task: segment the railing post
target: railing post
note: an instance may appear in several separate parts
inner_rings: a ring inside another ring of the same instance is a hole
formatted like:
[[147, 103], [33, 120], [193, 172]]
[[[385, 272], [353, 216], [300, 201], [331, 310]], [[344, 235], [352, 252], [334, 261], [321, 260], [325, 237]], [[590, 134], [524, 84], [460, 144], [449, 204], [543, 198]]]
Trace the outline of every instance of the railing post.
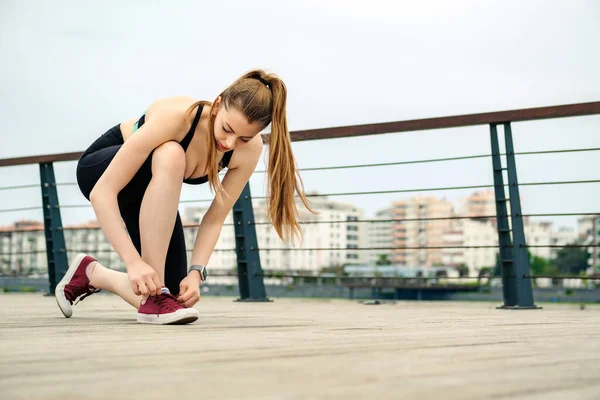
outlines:
[[44, 220], [46, 243], [46, 249], [50, 289], [49, 295], [54, 295], [56, 286], [65, 274], [68, 268], [68, 263], [63, 229], [60, 211], [55, 177], [52, 162], [47, 163], [39, 163]]
[[267, 298], [266, 294], [260, 261], [252, 202], [249, 183], [247, 183], [238, 199], [233, 207], [234, 228], [235, 230], [237, 263], [240, 297], [237, 301], [271, 301]]
[[523, 277], [530, 275], [530, 269], [527, 251], [521, 207], [513, 142], [511, 126], [509, 121], [504, 124], [504, 131], [506, 148], [507, 170], [509, 189], [511, 216], [513, 239], [513, 252], [515, 271], [515, 276], [514, 283], [517, 294], [517, 304], [512, 305], [510, 308], [515, 309], [540, 309], [534, 303], [532, 289], [532, 284], [530, 279]]
[[514, 283], [515, 271], [512, 247], [511, 231], [508, 220], [507, 201], [504, 188], [503, 171], [506, 168], [502, 168], [497, 128], [496, 124], [491, 124], [490, 129], [494, 186], [497, 222], [496, 221], [498, 235], [499, 251], [499, 260], [502, 277], [502, 283], [504, 307], [511, 307], [518, 304], [518, 296]]

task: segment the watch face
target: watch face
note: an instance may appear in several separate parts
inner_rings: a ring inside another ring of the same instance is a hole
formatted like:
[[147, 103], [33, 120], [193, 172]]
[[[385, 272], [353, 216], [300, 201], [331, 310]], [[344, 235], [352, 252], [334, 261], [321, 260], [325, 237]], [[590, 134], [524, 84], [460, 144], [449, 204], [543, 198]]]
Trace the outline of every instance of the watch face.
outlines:
[[205, 266], [198, 265], [194, 265], [190, 268], [190, 272], [192, 270], [198, 271], [201, 279], [201, 281], [205, 281], [207, 277], [207, 270]]

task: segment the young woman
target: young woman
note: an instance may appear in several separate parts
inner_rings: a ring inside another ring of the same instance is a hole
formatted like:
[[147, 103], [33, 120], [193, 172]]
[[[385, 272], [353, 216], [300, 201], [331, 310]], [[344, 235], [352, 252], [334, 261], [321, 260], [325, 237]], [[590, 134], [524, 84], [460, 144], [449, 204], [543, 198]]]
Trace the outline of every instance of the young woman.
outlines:
[[[71, 316], [73, 303], [103, 289], [116, 294], [138, 309], [137, 321], [141, 323], [169, 324], [194, 322], [199, 316], [193, 306], [199, 299], [199, 286], [206, 277], [205, 269], [227, 216], [256, 167], [263, 147], [260, 132], [271, 123], [268, 165], [269, 198], [268, 211], [270, 220], [282, 240], [301, 235], [294, 195], [295, 191], [310, 211], [292, 152], [286, 116], [286, 86], [278, 77], [260, 70], [253, 70], [242, 76], [218, 96], [213, 103], [182, 97], [162, 99], [151, 104], [142, 116], [116, 125], [95, 141], [82, 155], [77, 166], [77, 179], [81, 192], [91, 203], [103, 232], [126, 266], [127, 274], [105, 268], [90, 256], [79, 253], [71, 263], [67, 272], [56, 288], [57, 303], [67, 318]], [[189, 272], [183, 230], [178, 208], [182, 183], [201, 184], [208, 182], [216, 196], [200, 225], [195, 241]], [[222, 167], [228, 169], [221, 183], [217, 174]]]

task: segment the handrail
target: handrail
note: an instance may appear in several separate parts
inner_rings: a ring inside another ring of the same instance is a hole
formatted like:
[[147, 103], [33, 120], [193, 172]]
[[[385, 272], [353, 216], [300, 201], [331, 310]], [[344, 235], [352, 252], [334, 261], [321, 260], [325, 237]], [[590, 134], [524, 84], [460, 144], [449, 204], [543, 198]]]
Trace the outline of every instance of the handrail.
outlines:
[[[461, 127], [488, 124], [499, 124], [510, 121], [515, 122], [567, 117], [584, 116], [600, 114], [600, 102], [594, 102], [542, 107], [472, 114], [380, 123], [292, 131], [290, 133], [293, 141], [313, 140], [372, 135], [391, 133]], [[0, 167], [78, 160], [83, 152], [67, 153], [0, 159]], [[262, 134], [263, 141], [268, 142], [270, 134]]]
[[13, 166], [33, 164], [49, 163], [54, 162], [67, 161], [71, 161], [78, 160], [83, 152], [72, 152], [70, 153], [64, 153], [44, 155], [34, 156], [18, 157], [16, 158], [0, 159], [0, 167], [7, 166]]
[[291, 132], [292, 140], [297, 141], [371, 135], [390, 133], [460, 127], [489, 124], [499, 124], [507, 122], [516, 122], [545, 119], [591, 115], [600, 114], [600, 102], [583, 103], [503, 111], [453, 116], [401, 121], [329, 128], [298, 131]]

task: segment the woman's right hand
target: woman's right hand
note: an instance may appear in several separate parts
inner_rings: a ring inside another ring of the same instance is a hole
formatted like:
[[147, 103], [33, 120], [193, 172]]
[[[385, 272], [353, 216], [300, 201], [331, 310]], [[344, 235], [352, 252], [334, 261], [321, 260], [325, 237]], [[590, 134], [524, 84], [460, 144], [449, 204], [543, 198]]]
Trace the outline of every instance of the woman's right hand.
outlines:
[[136, 295], [141, 295], [145, 297], [157, 295], [161, 294], [162, 286], [156, 272], [152, 267], [141, 259], [140, 259], [127, 266], [127, 272], [130, 284], [133, 291]]

